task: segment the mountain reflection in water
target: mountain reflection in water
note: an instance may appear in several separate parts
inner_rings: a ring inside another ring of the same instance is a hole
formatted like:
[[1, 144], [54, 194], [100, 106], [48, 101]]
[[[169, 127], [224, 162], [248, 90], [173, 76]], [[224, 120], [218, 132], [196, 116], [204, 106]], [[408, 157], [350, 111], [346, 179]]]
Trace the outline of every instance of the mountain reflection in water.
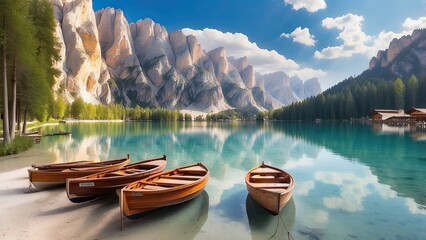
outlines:
[[[402, 236], [415, 239], [421, 234], [417, 229], [426, 229], [426, 193], [424, 189], [426, 166], [424, 151], [426, 142], [417, 140], [411, 137], [420, 131], [406, 128], [402, 130], [383, 128], [365, 123], [323, 121], [319, 123], [293, 122], [269, 122], [265, 123], [243, 122], [225, 122], [221, 123], [201, 122], [170, 123], [162, 122], [144, 122], [69, 124], [43, 128], [42, 131], [51, 132], [60, 130], [73, 132], [69, 137], [45, 138], [34, 148], [43, 148], [56, 155], [56, 161], [68, 161], [92, 158], [100, 161], [124, 156], [129, 152], [132, 162], [165, 154], [169, 160], [166, 170], [202, 161], [210, 170], [210, 179], [205, 189], [208, 194], [208, 215], [202, 228], [194, 238], [227, 239], [241, 238], [266, 239], [275, 231], [277, 221], [267, 219], [260, 221], [267, 225], [264, 230], [256, 230], [256, 224], [251, 223], [253, 216], [262, 217], [261, 213], [252, 214], [243, 210], [247, 205], [247, 191], [244, 184], [245, 172], [264, 161], [291, 173], [296, 182], [292, 201], [298, 206], [292, 222], [282, 218], [291, 234], [297, 239], [321, 238], [325, 239], [372, 238], [394, 239]], [[169, 223], [166, 216], [160, 222]]]

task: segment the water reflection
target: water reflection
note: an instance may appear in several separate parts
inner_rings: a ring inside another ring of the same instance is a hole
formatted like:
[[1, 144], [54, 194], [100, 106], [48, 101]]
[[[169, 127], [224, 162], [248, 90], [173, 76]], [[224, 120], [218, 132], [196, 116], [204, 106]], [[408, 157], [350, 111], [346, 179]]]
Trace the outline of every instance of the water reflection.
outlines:
[[307, 142], [313, 143], [318, 146], [322, 146], [341, 156], [366, 165], [370, 167], [372, 173], [378, 178], [378, 182], [385, 184], [389, 186], [400, 195], [409, 197], [415, 200], [420, 205], [426, 206], [426, 193], [424, 190], [424, 173], [426, 170], [426, 164], [424, 156], [424, 142], [414, 141], [407, 135], [403, 135], [375, 134], [374, 127], [363, 124], [354, 124], [338, 122], [316, 124], [302, 123], [285, 124], [275, 125], [277, 131], [283, 131], [287, 136], [291, 136], [297, 139], [303, 138]]
[[[169, 156], [168, 168], [173, 168], [182, 165], [202, 161], [215, 170], [211, 172], [212, 179], [224, 180], [227, 176], [230, 168], [246, 171], [264, 161], [287, 168], [307, 167], [314, 164], [322, 145], [340, 155], [367, 165], [380, 182], [390, 186], [401, 195], [412, 198], [421, 205], [426, 205], [426, 193], [423, 189], [424, 175], [426, 168], [423, 154], [424, 143], [407, 139], [407, 135], [374, 135], [377, 124], [370, 128], [368, 125], [341, 123], [332, 123], [310, 124], [306, 123], [248, 124], [186, 123], [167, 123], [144, 122], [140, 123], [110, 123], [68, 124], [57, 127], [47, 127], [42, 129], [42, 133], [61, 130], [73, 132], [71, 136], [62, 136], [43, 138], [42, 144], [51, 152], [56, 155], [56, 161], [62, 162], [85, 159], [103, 160], [118, 158], [130, 153], [132, 161], [158, 156], [165, 154]], [[397, 175], [398, 181], [394, 181]]]
[[[161, 123], [139, 122], [137, 123], [124, 123], [63, 125], [61, 130], [73, 132], [69, 138], [44, 138], [40, 146], [49, 149], [57, 155], [57, 161], [69, 161], [84, 158], [96, 157], [100, 160], [119, 158], [130, 152], [132, 161], [164, 155], [168, 156], [168, 169], [201, 161], [207, 165], [211, 171], [210, 179], [205, 191], [209, 193], [210, 218], [214, 218], [214, 228], [221, 224], [227, 224], [226, 229], [233, 229], [229, 225], [250, 228], [252, 238], [259, 237], [266, 232], [252, 233], [257, 231], [255, 226], [250, 222], [253, 216], [248, 216], [244, 210], [247, 205], [247, 193], [244, 183], [245, 172], [263, 161], [291, 172], [296, 181], [293, 197], [294, 204], [297, 204], [297, 215], [293, 216], [293, 223], [287, 226], [296, 239], [317, 238], [335, 239], [356, 238], [395, 238], [395, 229], [415, 239], [419, 235], [413, 229], [420, 228], [425, 230], [426, 222], [426, 194], [424, 190], [426, 163], [424, 154], [425, 142], [412, 140], [411, 134], [379, 134], [373, 125], [336, 122], [313, 124], [308, 123], [282, 122], [262, 124], [252, 123]], [[272, 228], [276, 222], [270, 223], [265, 219], [266, 229]], [[167, 222], [166, 217], [160, 221]], [[250, 215], [262, 216], [257, 213]], [[57, 130], [52, 127], [49, 131]]]
[[260, 239], [258, 240], [271, 239], [287, 239], [288, 233], [293, 226], [295, 220], [296, 210], [295, 204], [293, 199], [290, 199], [278, 216], [273, 215], [253, 200], [249, 194], [247, 194], [246, 201], [246, 210], [248, 218], [251, 235], [253, 240]]
[[124, 225], [126, 233], [135, 238], [139, 237], [142, 239], [171, 239], [169, 238], [178, 239], [193, 239], [200, 231], [208, 218], [209, 196], [205, 190], [199, 196], [189, 201], [176, 205], [162, 208], [152, 211], [141, 217], [135, 220], [125, 220]]
[[406, 132], [409, 132], [410, 130], [410, 125], [405, 124], [403, 125], [391, 125], [384, 123], [373, 123], [372, 126], [373, 130], [377, 133], [382, 134], [397, 134], [402, 135]]

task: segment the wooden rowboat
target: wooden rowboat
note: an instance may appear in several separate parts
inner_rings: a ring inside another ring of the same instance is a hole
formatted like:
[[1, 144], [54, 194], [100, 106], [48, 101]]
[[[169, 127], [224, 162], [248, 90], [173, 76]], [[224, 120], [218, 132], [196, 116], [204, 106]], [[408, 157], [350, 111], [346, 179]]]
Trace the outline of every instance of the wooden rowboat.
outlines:
[[122, 215], [132, 218], [137, 214], [151, 210], [184, 202], [193, 199], [201, 193], [209, 180], [209, 170], [201, 163], [196, 164], [170, 170], [156, 174], [144, 179], [131, 183], [122, 189], [119, 196]]
[[41, 170], [44, 169], [63, 169], [74, 168], [79, 167], [77, 168], [84, 167], [89, 167], [95, 162], [92, 160], [84, 160], [82, 161], [75, 161], [63, 163], [57, 163], [42, 165], [31, 165], [32, 168]]
[[277, 215], [286, 204], [292, 196], [292, 192], [294, 187], [294, 180], [292, 176], [286, 172], [278, 168], [273, 167], [262, 163], [262, 165], [256, 167], [247, 172], [245, 179], [247, 189], [251, 197], [258, 203], [273, 214]]
[[165, 168], [167, 163], [165, 154], [163, 157], [141, 161], [126, 166], [117, 170], [99, 173], [94, 174], [79, 178], [67, 178], [66, 189], [69, 200], [76, 203], [86, 201], [109, 194], [116, 192], [116, 189], [120, 189], [130, 183], [160, 172]]
[[86, 176], [92, 174], [106, 171], [110, 171], [119, 169], [127, 165], [130, 161], [129, 154], [126, 158], [115, 160], [105, 161], [93, 163], [84, 164], [79, 166], [72, 165], [65, 168], [63, 166], [59, 167], [47, 168], [44, 166], [39, 168], [38, 169], [36, 165], [34, 168], [28, 170], [29, 176], [29, 181], [37, 188], [41, 189], [45, 189], [66, 183], [66, 178], [76, 178]]

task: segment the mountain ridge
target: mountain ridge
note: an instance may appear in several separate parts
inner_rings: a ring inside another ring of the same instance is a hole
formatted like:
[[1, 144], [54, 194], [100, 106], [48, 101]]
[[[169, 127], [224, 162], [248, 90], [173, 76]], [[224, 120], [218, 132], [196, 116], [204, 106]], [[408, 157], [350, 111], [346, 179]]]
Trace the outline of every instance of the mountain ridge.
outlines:
[[361, 74], [361, 75], [365, 77], [394, 78], [399, 77], [404, 78], [408, 78], [413, 74], [419, 76], [426, 75], [426, 29], [418, 29], [413, 31], [411, 35], [405, 35], [398, 39], [394, 38], [389, 44], [388, 49], [378, 51], [377, 55], [370, 60], [368, 69]]
[[[164, 27], [148, 18], [139, 20], [135, 23], [128, 23], [123, 11], [107, 7], [94, 13], [91, 0], [53, 0], [57, 25], [56, 34], [60, 43], [62, 60], [56, 65], [61, 71], [54, 89], [69, 102], [80, 96], [87, 102], [108, 104], [117, 103], [132, 107], [138, 105], [142, 107], [162, 107], [172, 109], [189, 109], [206, 112], [217, 112], [228, 109], [239, 108], [253, 108], [258, 110], [273, 109], [292, 103], [279, 101], [267, 89], [262, 87], [264, 81], [257, 80], [255, 70], [246, 57], [236, 59], [227, 55], [225, 49], [220, 47], [206, 52], [193, 35], [185, 36], [181, 30], [169, 33]], [[310, 89], [312, 95], [320, 93], [321, 89], [318, 80], [314, 80], [319, 87]], [[289, 88], [287, 86], [275, 86], [275, 89]], [[300, 96], [292, 99], [298, 101], [304, 98]], [[295, 92], [290, 88], [291, 95]]]

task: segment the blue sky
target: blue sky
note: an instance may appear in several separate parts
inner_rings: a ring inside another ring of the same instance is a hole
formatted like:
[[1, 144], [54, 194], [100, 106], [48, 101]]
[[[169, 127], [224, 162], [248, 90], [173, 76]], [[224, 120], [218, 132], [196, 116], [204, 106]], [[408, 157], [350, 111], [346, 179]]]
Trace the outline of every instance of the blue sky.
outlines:
[[381, 49], [386, 49], [393, 38], [412, 33], [413, 28], [426, 28], [426, 0], [179, 0], [93, 0], [94, 11], [107, 7], [121, 9], [129, 22], [135, 22], [140, 19], [149, 18], [162, 25], [170, 32], [183, 29], [184, 34], [194, 34], [207, 51], [220, 46], [226, 47], [228, 54], [236, 57], [247, 56], [250, 64], [254, 65], [256, 70], [262, 73], [284, 70], [291, 76], [296, 75], [304, 79], [317, 76], [324, 90], [351, 76], [356, 76], [368, 68], [369, 60]]

